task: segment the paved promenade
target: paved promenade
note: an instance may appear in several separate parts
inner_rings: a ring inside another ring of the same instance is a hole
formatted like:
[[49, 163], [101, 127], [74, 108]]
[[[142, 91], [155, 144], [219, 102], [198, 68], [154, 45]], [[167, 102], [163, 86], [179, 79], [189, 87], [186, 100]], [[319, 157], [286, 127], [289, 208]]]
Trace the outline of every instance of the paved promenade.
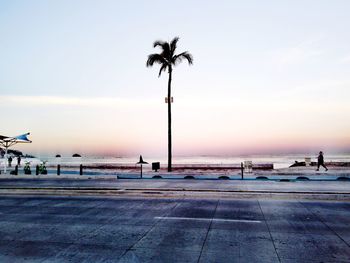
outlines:
[[54, 178], [46, 177], [30, 179], [19, 178], [11, 179], [0, 179], [0, 194], [56, 194], [99, 195], [123, 195], [146, 196], [180, 197], [227, 198], [261, 198], [329, 200], [350, 200], [350, 181], [298, 181], [286, 182], [272, 181], [250, 180], [188, 180], [152, 179], [87, 179], [86, 177], [74, 178]]
[[145, 179], [141, 180], [68, 178], [55, 179], [46, 177], [32, 179], [14, 178], [0, 178], [0, 262], [180, 262], [260, 262], [306, 263], [327, 262], [350, 262], [350, 182], [303, 181], [287, 182], [268, 181], [208, 180], [171, 180]]
[[266, 200], [205, 199], [112, 197], [89, 197], [17, 196], [0, 196], [0, 262], [162, 262], [247, 262], [251, 263], [276, 262], [290, 263], [305, 262], [313, 263], [320, 262], [331, 262], [344, 263], [350, 261], [350, 202]]

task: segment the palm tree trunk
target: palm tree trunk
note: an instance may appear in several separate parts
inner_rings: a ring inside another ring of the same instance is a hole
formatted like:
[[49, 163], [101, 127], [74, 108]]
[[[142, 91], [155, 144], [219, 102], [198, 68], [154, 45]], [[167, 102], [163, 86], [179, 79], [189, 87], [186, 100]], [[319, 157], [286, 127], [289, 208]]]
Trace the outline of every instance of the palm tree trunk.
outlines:
[[171, 126], [172, 122], [171, 115], [171, 90], [172, 72], [172, 68], [170, 65], [169, 70], [168, 89], [168, 172], [171, 172], [172, 170], [172, 137]]

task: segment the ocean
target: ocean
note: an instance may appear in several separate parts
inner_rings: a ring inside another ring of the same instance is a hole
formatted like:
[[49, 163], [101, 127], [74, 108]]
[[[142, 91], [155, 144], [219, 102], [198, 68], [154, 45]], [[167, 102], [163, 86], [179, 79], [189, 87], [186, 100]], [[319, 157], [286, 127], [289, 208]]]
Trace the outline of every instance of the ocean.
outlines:
[[[304, 161], [306, 157], [311, 157], [311, 161], [317, 161], [317, 155], [293, 154], [289, 154], [285, 155], [255, 155], [233, 156], [173, 156], [173, 164], [205, 164], [209, 165], [220, 164], [239, 164], [245, 161], [251, 161], [256, 164], [267, 164], [265, 163], [273, 164], [275, 169], [286, 168], [293, 164], [296, 161]], [[55, 165], [59, 164], [64, 165], [77, 165], [81, 164], [85, 165], [104, 164], [111, 164], [132, 165], [139, 161], [139, 156], [117, 157], [86, 156], [80, 157], [67, 157], [63, 156], [58, 158], [54, 157], [41, 156], [38, 158], [30, 160], [32, 165], [42, 161], [47, 161], [47, 165]], [[325, 154], [325, 162], [350, 162], [350, 154]], [[147, 163], [160, 162], [162, 167], [167, 165], [167, 157], [155, 157], [144, 155], [143, 158]]]

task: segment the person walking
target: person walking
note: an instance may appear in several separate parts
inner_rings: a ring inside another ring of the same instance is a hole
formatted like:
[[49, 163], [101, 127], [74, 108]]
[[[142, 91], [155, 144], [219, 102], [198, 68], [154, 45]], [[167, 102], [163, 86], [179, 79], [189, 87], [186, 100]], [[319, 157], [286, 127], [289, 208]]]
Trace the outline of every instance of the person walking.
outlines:
[[319, 167], [322, 166], [325, 168], [325, 171], [328, 171], [328, 169], [325, 165], [324, 162], [324, 158], [323, 153], [324, 152], [320, 151], [318, 157], [317, 166], [317, 170], [315, 171], [319, 171]]
[[18, 156], [17, 159], [17, 165], [20, 166], [21, 162], [21, 156]]
[[11, 155], [8, 159], [8, 164], [10, 168], [12, 165], [12, 158]]

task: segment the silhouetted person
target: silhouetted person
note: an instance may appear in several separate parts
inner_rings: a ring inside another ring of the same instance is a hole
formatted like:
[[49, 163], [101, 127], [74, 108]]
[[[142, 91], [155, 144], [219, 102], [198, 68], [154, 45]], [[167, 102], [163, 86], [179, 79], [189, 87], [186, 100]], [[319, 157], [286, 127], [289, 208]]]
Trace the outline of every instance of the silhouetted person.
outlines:
[[17, 163], [19, 167], [21, 162], [21, 157], [19, 155], [17, 158]]
[[10, 168], [12, 165], [12, 160], [13, 160], [11, 156], [8, 158], [8, 163]]
[[329, 169], [325, 166], [324, 162], [324, 158], [323, 153], [324, 152], [320, 151], [318, 156], [317, 169], [316, 171], [319, 171], [319, 167], [322, 166], [324, 167], [327, 172], [328, 170]]

